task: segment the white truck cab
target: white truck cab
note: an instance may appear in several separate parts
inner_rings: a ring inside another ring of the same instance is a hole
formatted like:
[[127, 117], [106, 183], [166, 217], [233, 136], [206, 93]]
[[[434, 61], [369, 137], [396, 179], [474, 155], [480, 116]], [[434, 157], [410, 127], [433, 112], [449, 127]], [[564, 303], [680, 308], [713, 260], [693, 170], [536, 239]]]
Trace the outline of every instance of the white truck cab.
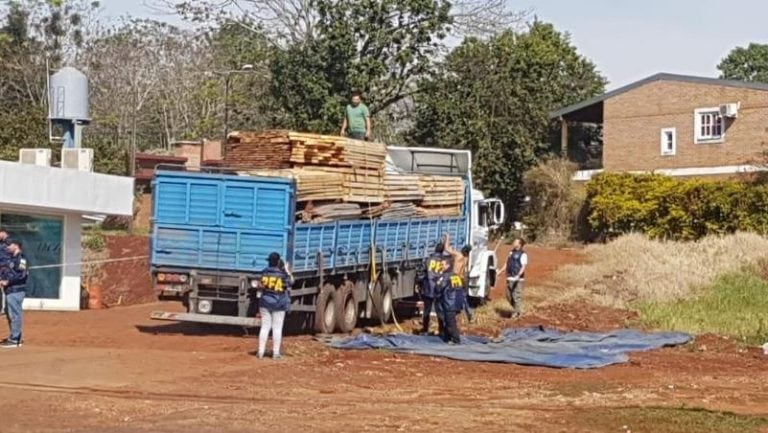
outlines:
[[[488, 298], [496, 280], [496, 272], [498, 261], [495, 250], [489, 249], [489, 233], [504, 223], [506, 215], [504, 204], [497, 198], [485, 198], [482, 192], [473, 188], [471, 169], [471, 152], [467, 150], [460, 150], [433, 148], [388, 146], [387, 171], [445, 175], [458, 175], [466, 178], [471, 189], [471, 205], [468, 232], [469, 243], [472, 247], [470, 258], [469, 288], [468, 295], [481, 303]], [[456, 249], [463, 245], [454, 245]]]

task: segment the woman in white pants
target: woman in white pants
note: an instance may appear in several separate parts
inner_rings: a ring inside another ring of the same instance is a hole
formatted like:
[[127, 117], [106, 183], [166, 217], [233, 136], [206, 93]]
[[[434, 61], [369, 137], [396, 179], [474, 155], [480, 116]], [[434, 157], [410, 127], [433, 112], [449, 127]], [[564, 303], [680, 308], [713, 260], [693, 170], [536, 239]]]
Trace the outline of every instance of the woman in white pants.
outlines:
[[267, 340], [271, 330], [273, 341], [273, 348], [272, 355], [273, 359], [281, 359], [280, 349], [285, 316], [290, 308], [290, 297], [289, 293], [292, 282], [292, 278], [286, 265], [281, 266], [282, 261], [278, 253], [272, 252], [267, 259], [269, 266], [263, 269], [260, 284], [261, 295], [259, 301], [259, 310], [261, 317], [261, 327], [259, 335], [258, 350], [257, 354], [259, 358], [264, 358]]

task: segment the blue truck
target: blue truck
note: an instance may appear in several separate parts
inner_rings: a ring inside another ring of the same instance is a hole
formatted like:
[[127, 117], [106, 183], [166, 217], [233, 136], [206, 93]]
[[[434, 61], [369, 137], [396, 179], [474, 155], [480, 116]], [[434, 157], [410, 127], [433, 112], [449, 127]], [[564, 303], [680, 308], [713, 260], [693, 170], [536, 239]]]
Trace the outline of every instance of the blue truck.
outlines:
[[260, 272], [266, 265], [266, 257], [275, 250], [290, 263], [295, 282], [291, 291], [291, 315], [302, 315], [302, 324], [318, 333], [350, 332], [362, 317], [385, 322], [392, 318], [394, 302], [414, 298], [417, 274], [426, 258], [445, 234], [450, 234], [455, 247], [472, 243], [469, 295], [479, 301], [486, 298], [495, 281], [497, 257], [487, 246], [488, 232], [504, 221], [504, 206], [499, 200], [486, 198], [472, 188], [470, 152], [466, 151], [425, 148], [388, 147], [387, 170], [405, 173], [417, 173], [459, 176], [465, 181], [465, 198], [460, 215], [454, 217], [344, 220], [327, 223], [303, 223], [295, 221], [296, 187], [294, 179], [230, 174], [225, 172], [157, 170], [153, 183], [153, 212], [151, 238], [151, 274], [158, 294], [178, 297], [187, 308], [185, 313], [161, 311], [152, 312], [152, 319], [236, 325], [247, 327], [258, 327], [256, 292]]

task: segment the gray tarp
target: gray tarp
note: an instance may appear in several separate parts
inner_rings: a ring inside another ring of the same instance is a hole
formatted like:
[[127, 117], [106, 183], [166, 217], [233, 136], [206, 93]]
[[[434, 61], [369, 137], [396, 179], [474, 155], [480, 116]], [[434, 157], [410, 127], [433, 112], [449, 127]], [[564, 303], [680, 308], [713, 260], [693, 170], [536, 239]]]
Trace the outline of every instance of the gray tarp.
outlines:
[[399, 352], [450, 358], [456, 360], [494, 362], [553, 367], [558, 368], [576, 368], [583, 369], [596, 368], [628, 361], [627, 352], [644, 351], [658, 348], [685, 344], [691, 340], [690, 334], [675, 332], [646, 333], [627, 329], [601, 333], [585, 332], [565, 332], [540, 327], [505, 330], [500, 338], [492, 340], [482, 337], [471, 336], [463, 337], [461, 345], [448, 345], [436, 336], [428, 336], [397, 334], [378, 336], [367, 334], [362, 334], [355, 337], [332, 339], [329, 346], [339, 349], [384, 349]]

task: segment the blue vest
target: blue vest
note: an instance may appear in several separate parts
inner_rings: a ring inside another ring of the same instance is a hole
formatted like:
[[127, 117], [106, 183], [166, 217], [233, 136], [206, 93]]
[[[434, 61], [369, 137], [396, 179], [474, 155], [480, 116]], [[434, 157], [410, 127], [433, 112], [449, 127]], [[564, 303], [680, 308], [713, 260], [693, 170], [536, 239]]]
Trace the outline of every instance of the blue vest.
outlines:
[[28, 277], [28, 266], [27, 261], [23, 254], [17, 254], [19, 255], [9, 257], [8, 266], [1, 271], [0, 272], [0, 279], [9, 281], [6, 289], [6, 293], [22, 292], [26, 290], [26, 285]]
[[443, 265], [444, 255], [440, 253], [432, 253], [426, 261], [426, 277], [423, 282], [422, 287], [422, 296], [430, 298], [434, 298], [438, 296], [440, 291], [440, 287], [438, 287], [438, 281], [442, 275], [443, 271]]
[[[512, 251], [509, 256], [507, 262], [507, 277], [513, 277], [517, 275], [523, 267], [521, 259], [524, 253], [521, 249], [516, 251]], [[525, 277], [524, 273], [521, 278]]]
[[289, 276], [285, 272], [278, 268], [274, 267], [268, 267], [262, 270], [262, 274], [260, 280], [260, 288], [263, 292], [259, 303], [259, 307], [272, 311], [288, 311], [290, 306], [290, 297], [288, 293], [291, 287], [291, 281]]
[[459, 275], [449, 270], [448, 272], [444, 273], [439, 280], [439, 286], [444, 308], [456, 311], [461, 311], [463, 298], [459, 296], [463, 291], [464, 287], [464, 279]]

